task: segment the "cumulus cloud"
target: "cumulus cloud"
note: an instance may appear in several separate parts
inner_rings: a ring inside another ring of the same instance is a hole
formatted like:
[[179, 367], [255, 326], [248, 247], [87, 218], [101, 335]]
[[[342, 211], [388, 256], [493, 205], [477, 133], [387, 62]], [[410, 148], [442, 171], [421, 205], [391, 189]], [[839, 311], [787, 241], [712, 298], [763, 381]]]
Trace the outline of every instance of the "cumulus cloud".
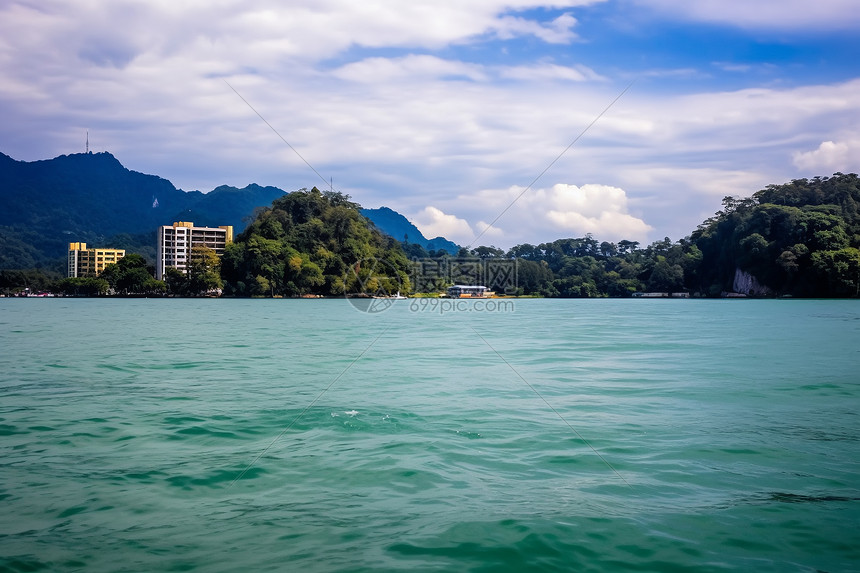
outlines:
[[794, 152], [793, 157], [793, 164], [801, 170], [819, 171], [823, 170], [834, 171], [845, 171], [857, 168], [860, 155], [860, 140], [850, 140], [841, 142], [827, 141], [822, 142], [817, 149], [805, 152]]
[[427, 239], [441, 236], [460, 244], [468, 244], [475, 235], [471, 227], [467, 221], [450, 214], [446, 214], [442, 210], [432, 206], [428, 206], [416, 214], [410, 219]]
[[[461, 195], [456, 202], [449, 202], [447, 209], [461, 216], [446, 215], [438, 208], [428, 208], [415, 218], [427, 218], [431, 215], [447, 224], [433, 228], [441, 230], [445, 226], [458, 233], [458, 243], [472, 246], [493, 244], [504, 248], [523, 243], [538, 243], [566, 237], [581, 237], [589, 233], [601, 240], [617, 241], [624, 239], [645, 242], [653, 229], [644, 220], [630, 213], [626, 192], [621, 188], [600, 184], [586, 184], [581, 186], [566, 184], [556, 184], [548, 188], [531, 189], [515, 186], [502, 190], [484, 190], [471, 195]], [[488, 217], [499, 217], [492, 226], [486, 221]], [[478, 221], [473, 225], [468, 225], [466, 217]], [[473, 229], [478, 233], [469, 235]], [[416, 225], [425, 230], [416, 220]]]
[[478, 237], [497, 238], [505, 238], [505, 233], [504, 229], [497, 225], [493, 225], [480, 219], [475, 225], [478, 234], [472, 239], [473, 244]]
[[537, 190], [533, 196], [526, 200], [526, 209], [532, 210], [537, 217], [558, 232], [573, 236], [580, 236], [589, 233], [604, 240], [613, 240], [630, 239], [644, 241], [652, 227], [639, 218], [635, 217], [628, 212], [628, 199], [625, 191], [621, 188], [599, 184], [587, 184], [580, 186], [565, 184], [557, 184], [550, 188]]

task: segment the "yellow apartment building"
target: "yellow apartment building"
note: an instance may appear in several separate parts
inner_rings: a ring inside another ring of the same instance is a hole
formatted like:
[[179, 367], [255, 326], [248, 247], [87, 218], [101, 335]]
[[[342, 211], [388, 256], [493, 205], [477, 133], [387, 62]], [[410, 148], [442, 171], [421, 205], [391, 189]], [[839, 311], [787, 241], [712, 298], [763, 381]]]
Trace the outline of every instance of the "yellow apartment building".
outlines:
[[116, 263], [125, 256], [125, 250], [121, 249], [97, 248], [87, 248], [87, 244], [82, 242], [69, 243], [67, 277], [77, 277], [98, 276], [104, 269], [107, 265]]

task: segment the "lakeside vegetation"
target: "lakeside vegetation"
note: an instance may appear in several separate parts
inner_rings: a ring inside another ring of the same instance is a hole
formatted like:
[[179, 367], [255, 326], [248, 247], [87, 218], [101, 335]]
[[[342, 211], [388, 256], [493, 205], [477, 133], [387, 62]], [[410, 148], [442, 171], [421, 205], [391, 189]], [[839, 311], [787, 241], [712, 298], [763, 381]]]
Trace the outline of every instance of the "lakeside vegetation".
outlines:
[[[606, 242], [593, 237], [567, 238], [536, 245], [520, 244], [507, 251], [485, 245], [453, 255], [443, 250], [427, 252], [421, 245], [384, 236], [360, 213], [360, 206], [341, 193], [302, 190], [278, 197], [269, 208], [259, 209], [253, 221], [226, 250], [221, 259], [204, 249], [195, 252], [190, 273], [169, 272], [163, 281], [155, 281], [143, 255], [131, 254], [96, 278], [64, 279], [56, 273], [34, 270], [0, 271], [0, 292], [11, 295], [23, 289], [88, 296], [108, 294], [196, 296], [222, 292], [227, 296], [340, 296], [347, 293], [412, 292], [412, 260], [436, 260], [442, 266], [455, 266], [458, 259], [516, 260], [516, 288], [511, 294], [550, 297], [626, 297], [638, 292], [686, 293], [711, 297], [738, 290], [740, 282], [749, 294], [760, 296], [860, 297], [860, 182], [857, 175], [837, 173], [832, 176], [796, 180], [780, 185], [771, 185], [747, 198], [725, 197], [722, 209], [683, 239], [673, 242], [668, 237], [643, 247], [635, 241]], [[445, 280], [434, 286], [443, 289]]]
[[[739, 277], [750, 294], [755, 296], [856, 297], [860, 294], [860, 180], [856, 174], [837, 173], [832, 176], [797, 180], [781, 185], [771, 185], [745, 199], [725, 197], [720, 211], [705, 221], [689, 236], [675, 242], [667, 238], [642, 247], [635, 241], [602, 242], [591, 236], [563, 239], [547, 243], [518, 245], [506, 252], [492, 247], [479, 247], [461, 255], [472, 255], [483, 259], [514, 258], [518, 261], [518, 294], [535, 294], [548, 297], [625, 297], [637, 292], [690, 293], [694, 295], [713, 297], [735, 291]], [[411, 259], [434, 255], [413, 245], [404, 245]]]

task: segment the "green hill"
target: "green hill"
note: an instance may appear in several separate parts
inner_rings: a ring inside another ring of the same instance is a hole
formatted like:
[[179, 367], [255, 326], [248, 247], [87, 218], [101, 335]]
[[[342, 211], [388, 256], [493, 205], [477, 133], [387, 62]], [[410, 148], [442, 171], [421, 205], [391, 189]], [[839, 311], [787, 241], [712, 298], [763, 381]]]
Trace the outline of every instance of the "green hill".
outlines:
[[[271, 205], [274, 200], [284, 196], [287, 192], [275, 187], [251, 184], [241, 189], [229, 186], [220, 186], [208, 193], [178, 190], [169, 180], [126, 169], [110, 152], [64, 155], [53, 159], [30, 162], [18, 161], [0, 152], [0, 269], [20, 269], [47, 268], [62, 272], [69, 242], [84, 242], [98, 246], [110, 246], [141, 254], [152, 261], [155, 255], [156, 230], [159, 226], [182, 220], [205, 226], [232, 225], [237, 235], [254, 219], [255, 211]], [[384, 207], [380, 209], [363, 209], [361, 213], [371, 219], [380, 231], [399, 240], [406, 234], [414, 241], [429, 249], [443, 249], [456, 253], [457, 246], [441, 237], [429, 241], [402, 215]]]
[[397, 241], [380, 233], [360, 212], [360, 207], [346, 196], [335, 192], [322, 192], [314, 188], [290, 193], [274, 201], [271, 207], [260, 211], [252, 224], [227, 247], [221, 261], [221, 273], [226, 293], [235, 296], [277, 296], [365, 294], [408, 292], [410, 265]]

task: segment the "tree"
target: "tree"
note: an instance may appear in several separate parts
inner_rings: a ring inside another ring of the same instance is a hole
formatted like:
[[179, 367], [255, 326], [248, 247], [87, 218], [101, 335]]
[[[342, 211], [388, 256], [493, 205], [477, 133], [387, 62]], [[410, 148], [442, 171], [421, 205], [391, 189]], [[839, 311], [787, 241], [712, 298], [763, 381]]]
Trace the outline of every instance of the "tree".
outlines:
[[315, 188], [300, 190], [276, 199], [270, 208], [259, 211], [256, 218], [225, 252], [221, 262], [225, 293], [243, 296], [295, 296], [307, 294], [331, 295], [362, 291], [369, 288], [353, 269], [360, 268], [362, 261], [379, 260], [389, 264], [382, 265], [392, 276], [384, 276], [386, 284], [390, 283], [395, 291], [408, 292], [410, 264], [396, 240], [382, 236], [360, 212], [360, 207], [345, 195], [335, 192], [322, 192]]
[[137, 267], [125, 270], [117, 284], [117, 290], [125, 294], [148, 294], [154, 289], [160, 289], [151, 281], [155, 280], [145, 268]]
[[54, 290], [54, 283], [62, 278], [59, 274], [55, 273], [48, 274], [42, 270], [32, 269], [27, 270], [0, 270], [0, 293], [8, 295], [14, 295], [24, 291], [35, 292]]
[[182, 271], [174, 267], [168, 267], [163, 274], [166, 288], [166, 292], [175, 296], [183, 296], [187, 294], [188, 278]]
[[618, 255], [618, 248], [616, 244], [609, 242], [604, 241], [600, 243], [599, 252], [600, 250], [600, 255], [606, 258], [612, 257]]
[[670, 293], [683, 291], [684, 275], [683, 269], [679, 264], [671, 265], [664, 256], [659, 256], [646, 286], [650, 292], [666, 292]]
[[102, 278], [90, 277], [69, 277], [58, 282], [57, 286], [58, 290], [64, 294], [71, 296], [98, 296], [106, 294], [109, 290], [110, 286], [108, 282]]
[[637, 249], [639, 245], [638, 241], [620, 240], [617, 245], [619, 254], [627, 254]]
[[483, 259], [504, 257], [505, 253], [502, 249], [497, 248], [493, 246], [480, 246], [471, 250], [470, 253], [473, 256]]
[[545, 285], [551, 282], [553, 278], [552, 272], [544, 261], [539, 262], [525, 259], [521, 259], [516, 262], [517, 266], [517, 282], [518, 294], [524, 294], [529, 295], [540, 294]]
[[860, 249], [854, 248], [847, 248], [836, 251], [813, 252], [812, 259], [814, 267], [825, 279], [828, 296], [845, 297], [860, 297]]
[[191, 251], [191, 255], [187, 271], [187, 293], [194, 296], [216, 292], [220, 294], [223, 284], [220, 274], [220, 259], [214, 250], [205, 246], [194, 246]]
[[255, 296], [265, 296], [271, 294], [272, 290], [272, 287], [269, 281], [264, 277], [258, 274], [252, 283], [251, 294]]
[[163, 282], [154, 279], [151, 272], [148, 268], [146, 261], [142, 256], [135, 254], [129, 254], [115, 264], [107, 265], [99, 277], [107, 281], [113, 291], [124, 294], [162, 294], [166, 288]]

